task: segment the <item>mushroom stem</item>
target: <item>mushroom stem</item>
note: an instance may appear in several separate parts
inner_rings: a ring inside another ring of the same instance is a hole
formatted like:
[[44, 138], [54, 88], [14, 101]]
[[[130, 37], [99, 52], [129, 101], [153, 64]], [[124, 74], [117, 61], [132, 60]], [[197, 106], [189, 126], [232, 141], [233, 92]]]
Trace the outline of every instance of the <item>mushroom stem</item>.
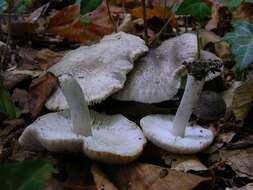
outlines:
[[90, 136], [92, 135], [91, 128], [91, 121], [88, 106], [84, 98], [84, 95], [80, 86], [78, 83], [72, 76], [66, 74], [59, 77], [59, 79], [61, 88], [64, 95], [67, 101], [69, 108], [71, 116], [71, 120], [73, 125], [72, 129], [75, 134], [85, 136]]
[[202, 80], [198, 80], [193, 76], [188, 74], [187, 79], [187, 81], [184, 93], [178, 109], [175, 116], [173, 124], [172, 133], [176, 136], [184, 137], [185, 133], [185, 130], [193, 110], [194, 105], [195, 106], [198, 99], [204, 86], [205, 81], [204, 77]]

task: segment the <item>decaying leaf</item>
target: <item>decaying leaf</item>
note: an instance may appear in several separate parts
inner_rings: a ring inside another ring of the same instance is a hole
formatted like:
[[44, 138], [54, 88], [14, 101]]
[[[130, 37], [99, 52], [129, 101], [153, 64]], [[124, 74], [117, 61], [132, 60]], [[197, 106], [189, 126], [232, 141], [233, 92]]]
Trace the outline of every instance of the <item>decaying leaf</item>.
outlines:
[[234, 82], [234, 83], [230, 89], [224, 92], [223, 97], [226, 103], [227, 109], [226, 117], [227, 116], [229, 116], [229, 112], [233, 112], [237, 120], [244, 120], [246, 117], [252, 105], [253, 101], [253, 81], [246, 81], [244, 82]]
[[97, 190], [98, 189], [113, 190], [118, 190], [113, 184], [106, 176], [102, 171], [97, 164], [93, 164], [91, 168], [91, 172], [93, 176], [94, 181], [96, 185]]
[[221, 151], [220, 154], [222, 161], [224, 161], [229, 165], [231, 166], [238, 176], [243, 177], [247, 177], [251, 179], [253, 179], [253, 148], [251, 147], [252, 148], [238, 150], [226, 151]]
[[[170, 24], [172, 27], [176, 27], [177, 26], [177, 22], [176, 19], [175, 14], [168, 9], [160, 6], [153, 6], [153, 8], [148, 8], [146, 9], [146, 13], [147, 19], [152, 19], [150, 18], [157, 17], [162, 19], [166, 19], [170, 18]], [[138, 7], [131, 10], [130, 11], [131, 14], [136, 17], [141, 18], [143, 17], [142, 8], [143, 7]]]
[[229, 44], [225, 41], [223, 41], [221, 37], [217, 35], [213, 32], [212, 31], [202, 30], [200, 33], [201, 38], [202, 46], [203, 47], [209, 43], [211, 43], [210, 42], [214, 44], [215, 51], [216, 55], [222, 59], [224, 63], [232, 61], [231, 56]]
[[209, 177], [202, 177], [195, 175], [174, 170], [150, 164], [138, 163], [139, 164], [134, 164], [126, 166], [116, 167], [110, 169], [110, 175], [114, 180], [118, 188], [122, 190], [162, 190], [190, 190], [192, 189], [202, 182], [211, 180]]
[[211, 19], [210, 19], [205, 27], [205, 29], [209, 31], [214, 29], [217, 28], [219, 21], [220, 16], [219, 11], [223, 6], [222, 4], [216, 1], [211, 1], [212, 3], [212, 10]]
[[32, 82], [29, 88], [29, 103], [30, 113], [29, 115], [33, 118], [35, 118], [39, 113], [42, 109], [46, 101], [51, 94], [54, 90], [57, 84], [56, 76], [55, 78], [51, 73], [47, 73], [47, 74], [32, 81]]
[[42, 49], [36, 53], [36, 59], [40, 61], [40, 66], [42, 70], [46, 70], [47, 69], [54, 64], [60, 61], [60, 60], [64, 55], [64, 53], [62, 52], [55, 52], [49, 49]]
[[252, 2], [250, 3], [243, 3], [237, 8], [232, 12], [232, 18], [236, 20], [236, 19], [241, 20], [246, 20], [250, 22], [253, 22], [253, 4]]
[[192, 155], [181, 155], [165, 154], [167, 155], [163, 155], [162, 158], [164, 161], [166, 165], [171, 165], [171, 168], [177, 170], [177, 171], [181, 171], [186, 172], [191, 170], [196, 171], [202, 171], [207, 170], [207, 167], [199, 161], [199, 160], [196, 156]]
[[112, 24], [109, 18], [108, 14], [107, 9], [104, 3], [95, 10], [87, 14], [89, 22], [85, 24], [82, 24], [80, 13], [80, 6], [77, 4], [71, 5], [57, 12], [50, 16], [49, 24], [47, 30], [52, 33], [59, 35], [69, 40], [74, 41], [81, 42], [85, 42], [97, 40], [107, 34], [110, 34], [113, 30]]

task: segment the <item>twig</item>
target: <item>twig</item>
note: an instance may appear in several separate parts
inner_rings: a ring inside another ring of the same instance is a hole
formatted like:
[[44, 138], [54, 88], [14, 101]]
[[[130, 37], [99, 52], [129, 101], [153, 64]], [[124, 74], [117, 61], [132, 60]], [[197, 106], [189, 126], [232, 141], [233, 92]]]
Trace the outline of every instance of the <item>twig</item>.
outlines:
[[200, 30], [199, 32], [199, 27], [198, 24], [196, 28], [197, 38], [197, 59], [200, 60], [201, 56], [200, 52], [201, 50], [200, 33], [199, 35]]
[[159, 38], [162, 33], [167, 27], [169, 23], [173, 17], [173, 15], [171, 15], [168, 19], [166, 23], [165, 23], [161, 29], [155, 36], [151, 42], [149, 43], [149, 47], [150, 46]]
[[117, 31], [117, 26], [112, 16], [109, 3], [109, 0], [106, 0], [106, 5], [109, 17], [112, 23], [115, 34]]
[[142, 11], [143, 15], [144, 27], [144, 39], [146, 44], [148, 44], [148, 34], [147, 27], [146, 12], [146, 5], [145, 0], [142, 0]]

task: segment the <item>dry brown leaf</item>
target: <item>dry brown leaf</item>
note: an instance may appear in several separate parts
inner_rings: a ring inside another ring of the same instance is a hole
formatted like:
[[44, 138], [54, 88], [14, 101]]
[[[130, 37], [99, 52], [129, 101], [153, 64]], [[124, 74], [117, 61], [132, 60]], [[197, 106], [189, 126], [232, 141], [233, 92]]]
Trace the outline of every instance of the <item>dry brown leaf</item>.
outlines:
[[[173, 27], [177, 27], [177, 23], [175, 15], [169, 9], [162, 7], [158, 6], [154, 6], [151, 10], [151, 8], [147, 8], [146, 11], [146, 18], [149, 19], [154, 18], [152, 17], [157, 17], [163, 19], [167, 19], [171, 17], [170, 21], [170, 25]], [[132, 15], [136, 17], [141, 18], [143, 17], [142, 8], [143, 7], [138, 7], [128, 11], [132, 14]]]
[[241, 5], [232, 12], [232, 17], [235, 21], [237, 19], [240, 20], [246, 20], [250, 22], [253, 22], [253, 3], [242, 3]]
[[104, 3], [103, 3], [95, 10], [87, 14], [90, 21], [89, 23], [85, 25], [81, 23], [79, 12], [80, 14], [80, 6], [76, 4], [67, 7], [61, 10], [50, 16], [49, 24], [47, 30], [52, 33], [59, 35], [67, 39], [72, 41], [83, 42], [93, 41], [99, 39], [105, 35], [110, 34], [113, 30], [113, 28], [107, 12], [107, 9]]
[[64, 53], [62, 52], [55, 52], [49, 49], [42, 49], [36, 53], [36, 59], [40, 61], [40, 66], [42, 70], [46, 70], [47, 69], [54, 64], [60, 61], [60, 60], [64, 55]]
[[229, 165], [231, 166], [238, 176], [243, 177], [247, 177], [251, 179], [253, 179], [253, 148], [251, 147], [252, 148], [238, 150], [228, 151], [221, 151], [220, 154], [222, 161], [224, 161]]
[[208, 1], [211, 2], [212, 6], [212, 10], [211, 19], [210, 19], [205, 27], [205, 29], [209, 31], [217, 28], [219, 21], [219, 16], [220, 18], [219, 12], [220, 8], [224, 7], [223, 6], [222, 4], [216, 1]]
[[42, 109], [46, 101], [51, 94], [54, 90], [57, 84], [57, 80], [56, 77], [49, 73], [48, 73], [43, 76], [32, 81], [32, 82], [29, 88], [29, 106], [30, 110], [29, 115], [30, 117], [35, 118], [39, 113]]
[[225, 92], [224, 93], [223, 97], [226, 103], [228, 112], [227, 111], [226, 115], [229, 115], [229, 111], [232, 111], [234, 114], [237, 120], [244, 120], [246, 117], [252, 105], [253, 101], [253, 81], [246, 81], [244, 82], [234, 82], [234, 83], [230, 89]]
[[123, 166], [114, 168], [111, 167], [110, 172], [111, 177], [113, 178], [118, 188], [122, 190], [190, 190], [194, 188], [202, 182], [211, 180], [207, 177], [203, 177], [187, 173], [181, 172], [163, 167], [158, 166], [149, 164], [140, 163], [136, 164], [132, 164], [127, 166]]
[[171, 168], [177, 170], [177, 171], [181, 171], [186, 172], [191, 170], [196, 171], [202, 171], [207, 170], [207, 167], [201, 163], [197, 157], [193, 155], [180, 155], [166, 154], [168, 155], [163, 155], [162, 158], [167, 165], [171, 165]]
[[231, 58], [230, 47], [228, 43], [226, 41], [222, 40], [222, 38], [214, 33], [215, 32], [204, 30], [202, 30], [200, 34], [201, 35], [201, 39], [202, 45], [203, 47], [209, 43], [211, 43], [210, 42], [214, 44], [215, 52], [224, 62], [228, 62], [232, 60]]
[[91, 172], [93, 176], [94, 181], [96, 185], [97, 190], [98, 189], [113, 190], [118, 190], [113, 184], [106, 176], [102, 171], [97, 164], [93, 164], [91, 168]]

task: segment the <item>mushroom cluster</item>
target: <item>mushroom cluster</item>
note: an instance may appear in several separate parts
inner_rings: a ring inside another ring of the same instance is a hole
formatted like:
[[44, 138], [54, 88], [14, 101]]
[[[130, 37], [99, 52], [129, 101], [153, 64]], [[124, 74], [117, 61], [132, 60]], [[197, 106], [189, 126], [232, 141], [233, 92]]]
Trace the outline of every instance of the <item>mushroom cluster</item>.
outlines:
[[72, 51], [65, 56], [61, 61], [48, 70], [56, 75], [59, 80], [60, 86], [46, 104], [49, 109], [56, 110], [69, 108], [69, 110], [43, 115], [27, 127], [19, 139], [19, 143], [24, 147], [30, 150], [39, 151], [44, 149], [54, 152], [62, 152], [66, 151], [73, 152], [79, 152], [83, 151], [88, 157], [105, 162], [112, 163], [124, 163], [132, 161], [140, 155], [146, 142], [146, 140], [141, 130], [137, 125], [120, 114], [111, 116], [89, 111], [88, 104], [91, 104], [100, 102], [122, 87], [126, 79], [126, 75], [133, 67], [134, 60], [143, 54], [148, 50], [143, 40], [133, 35], [121, 32], [104, 37], [101, 42], [92, 46], [82, 47]]
[[[208, 146], [213, 140], [214, 136], [212, 132], [199, 126], [190, 126], [188, 123], [194, 107], [206, 80], [210, 80], [219, 74], [221, 60], [212, 53], [205, 51], [201, 51], [201, 59], [194, 61], [197, 50], [197, 42], [195, 34], [184, 34], [166, 41], [159, 47], [149, 51], [147, 55], [141, 59], [132, 72], [128, 75], [128, 79], [123, 90], [127, 74], [134, 66], [134, 61], [149, 50], [143, 40], [135, 36], [121, 32], [104, 37], [98, 44], [82, 47], [67, 53], [60, 62], [48, 69], [59, 78], [59, 87], [46, 104], [47, 108], [51, 110], [66, 110], [44, 115], [27, 127], [19, 139], [20, 144], [26, 148], [35, 151], [46, 150], [54, 152], [82, 152], [90, 158], [109, 163], [127, 163], [137, 158], [142, 152], [147, 138], [156, 145], [171, 152], [188, 154], [197, 152]], [[176, 95], [181, 83], [181, 77], [188, 71], [186, 87], [179, 107], [175, 116], [169, 115], [149, 115], [141, 119], [140, 123], [143, 131], [133, 122], [121, 115], [106, 115], [89, 110], [88, 105], [99, 103], [117, 91], [113, 96], [115, 99], [148, 103], [160, 102], [171, 99]]]

